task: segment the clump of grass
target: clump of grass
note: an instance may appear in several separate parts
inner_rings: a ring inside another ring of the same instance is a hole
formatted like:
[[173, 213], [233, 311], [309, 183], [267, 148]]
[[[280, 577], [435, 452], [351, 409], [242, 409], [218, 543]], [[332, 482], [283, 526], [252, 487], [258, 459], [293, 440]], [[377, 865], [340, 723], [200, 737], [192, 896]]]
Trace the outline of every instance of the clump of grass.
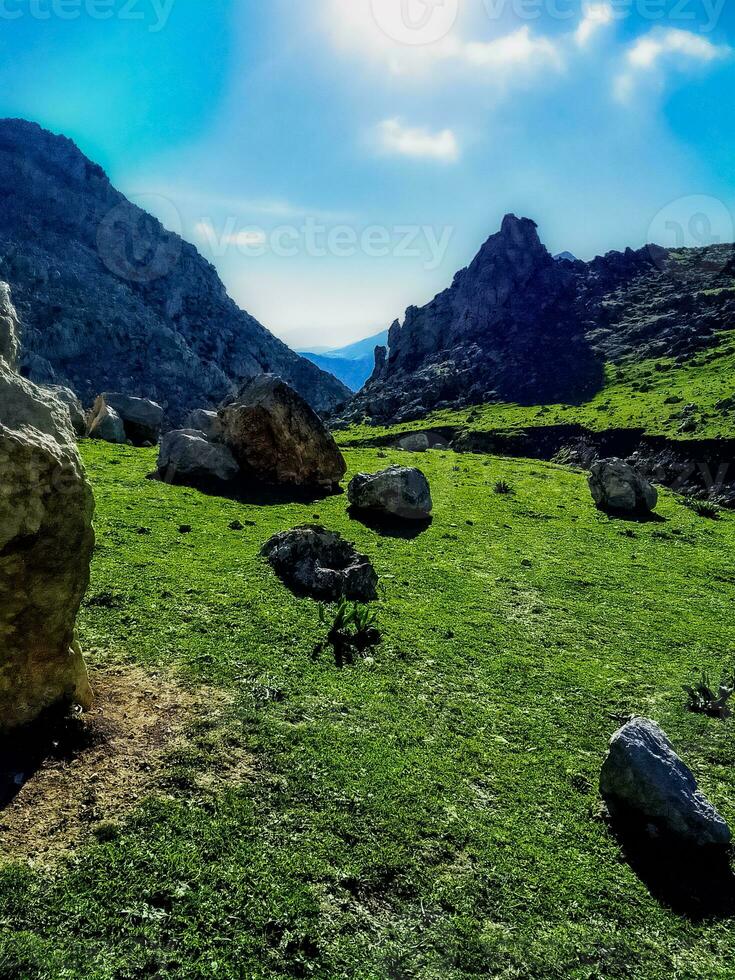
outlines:
[[[320, 653], [328, 644], [333, 648], [336, 664], [340, 667], [347, 663], [353, 663], [355, 652], [362, 653], [366, 650], [379, 644], [382, 638], [380, 631], [376, 627], [377, 613], [363, 604], [350, 602], [343, 597], [338, 605], [327, 635], [326, 643], [319, 644], [315, 652]], [[328, 622], [326, 606], [320, 604], [319, 611], [320, 622], [324, 624]]]
[[566, 446], [560, 448], [552, 458], [552, 462], [558, 465], [570, 465], [573, 461], [573, 454], [571, 448]]
[[686, 498], [684, 502], [685, 506], [701, 517], [713, 520], [719, 520], [721, 515], [721, 510], [719, 506], [711, 501], [692, 498]]
[[499, 495], [509, 495], [513, 494], [513, 489], [505, 480], [500, 480], [495, 483], [494, 488], [494, 492]]
[[735, 677], [723, 675], [717, 691], [714, 690], [708, 673], [703, 671], [700, 680], [692, 686], [684, 685], [683, 689], [688, 695], [687, 709], [693, 712], [723, 719], [730, 717], [732, 713], [729, 702], [735, 692]]

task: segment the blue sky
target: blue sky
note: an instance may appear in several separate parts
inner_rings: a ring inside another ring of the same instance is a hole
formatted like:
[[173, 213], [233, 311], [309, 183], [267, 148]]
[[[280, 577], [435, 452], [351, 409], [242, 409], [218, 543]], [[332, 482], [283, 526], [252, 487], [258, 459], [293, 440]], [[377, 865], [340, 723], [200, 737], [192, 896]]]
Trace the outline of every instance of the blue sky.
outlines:
[[411, 303], [422, 304], [448, 283], [510, 210], [535, 218], [551, 250], [569, 249], [582, 258], [647, 241], [690, 245], [735, 238], [735, 158], [730, 134], [735, 130], [735, 4], [726, 0], [288, 0], [0, 0], [0, 115], [21, 115], [70, 136], [107, 170], [114, 184], [197, 245], [215, 265], [238, 302], [294, 347], [339, 345], [382, 330]]

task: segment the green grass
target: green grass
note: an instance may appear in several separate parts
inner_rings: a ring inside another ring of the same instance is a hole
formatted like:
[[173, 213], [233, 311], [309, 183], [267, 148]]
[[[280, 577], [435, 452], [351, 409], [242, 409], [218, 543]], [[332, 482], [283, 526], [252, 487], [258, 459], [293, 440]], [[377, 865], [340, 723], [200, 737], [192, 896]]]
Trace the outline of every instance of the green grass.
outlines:
[[[219, 685], [237, 695], [224, 735], [213, 722], [192, 728], [190, 750], [172, 759], [171, 791], [140, 803], [121, 828], [57, 868], [0, 868], [0, 977], [21, 980], [121, 980], [125, 978], [428, 978], [722, 978], [735, 976], [735, 932], [730, 921], [692, 923], [659, 904], [623, 860], [618, 846], [598, 817], [597, 776], [616, 713], [642, 712], [661, 722], [725, 817], [735, 824], [735, 750], [729, 725], [686, 712], [681, 685], [703, 669], [718, 677], [735, 647], [735, 515], [704, 520], [664, 491], [660, 523], [630, 524], [596, 512], [581, 474], [548, 464], [436, 453], [420, 457], [433, 489], [437, 519], [414, 540], [384, 538], [348, 519], [344, 496], [306, 505], [247, 506], [144, 480], [155, 453], [88, 443], [82, 449], [96, 490], [98, 544], [80, 631], [91, 665], [133, 662], [159, 672], [171, 667], [193, 684]], [[314, 644], [324, 636], [315, 602], [292, 597], [257, 554], [273, 532], [317, 518], [371, 555], [382, 578], [378, 615], [385, 642], [366, 660], [339, 671], [326, 654], [313, 660]], [[205, 792], [186, 776], [214, 763], [218, 737], [254, 754], [254, 774], [225, 790]], [[403, 455], [348, 451], [349, 471], [378, 469]], [[501, 479], [514, 489], [510, 496], [493, 492]]]
[[[432, 426], [450, 426], [480, 432], [505, 431], [527, 427], [575, 423], [594, 431], [616, 428], [642, 428], [646, 433], [687, 439], [700, 438], [735, 437], [735, 347], [729, 334], [724, 334], [720, 345], [679, 366], [669, 358], [607, 366], [605, 387], [589, 401], [580, 405], [523, 406], [507, 403], [491, 404], [473, 408], [435, 412], [423, 419], [395, 427], [395, 431], [406, 432], [423, 430]], [[339, 434], [340, 442], [347, 445], [369, 441], [390, 433], [391, 429], [360, 425]], [[696, 405], [696, 431], [680, 433], [682, 408], [688, 404]], [[729, 399], [733, 401], [729, 407], [719, 404]]]

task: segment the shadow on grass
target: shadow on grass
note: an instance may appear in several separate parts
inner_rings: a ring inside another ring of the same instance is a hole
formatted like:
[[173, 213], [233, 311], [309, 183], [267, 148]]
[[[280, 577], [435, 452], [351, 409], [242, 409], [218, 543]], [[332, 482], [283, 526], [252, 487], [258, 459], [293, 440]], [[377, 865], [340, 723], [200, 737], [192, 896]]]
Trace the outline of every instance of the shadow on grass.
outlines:
[[329, 488], [317, 487], [301, 487], [282, 485], [272, 485], [252, 480], [245, 483], [240, 481], [229, 483], [217, 480], [172, 481], [163, 479], [158, 472], [153, 472], [146, 478], [152, 481], [179, 487], [194, 489], [207, 496], [216, 497], [243, 504], [258, 506], [273, 506], [287, 504], [300, 504], [309, 505], [318, 503], [330, 497], [343, 494], [344, 490], [340, 487]]
[[359, 510], [351, 506], [348, 510], [348, 514], [351, 519], [374, 531], [382, 536], [409, 540], [413, 540], [430, 528], [433, 522], [433, 518], [421, 520], [402, 520], [398, 518], [390, 518], [380, 514]]
[[55, 708], [49, 710], [33, 723], [0, 738], [0, 812], [8, 807], [18, 795], [26, 783], [49, 761], [69, 762], [96, 743], [101, 737], [88, 729], [80, 715], [73, 712], [68, 708]]
[[598, 511], [612, 521], [619, 521], [623, 523], [636, 523], [641, 524], [654, 523], [658, 524], [667, 523], [667, 518], [654, 512], [632, 512], [611, 510], [601, 507], [597, 507]]
[[696, 922], [711, 919], [726, 919], [735, 917], [735, 876], [730, 865], [730, 850], [722, 848], [688, 848], [678, 843], [652, 839], [640, 826], [614, 821], [609, 826], [622, 848], [625, 860], [656, 900], [672, 909], [675, 913]]

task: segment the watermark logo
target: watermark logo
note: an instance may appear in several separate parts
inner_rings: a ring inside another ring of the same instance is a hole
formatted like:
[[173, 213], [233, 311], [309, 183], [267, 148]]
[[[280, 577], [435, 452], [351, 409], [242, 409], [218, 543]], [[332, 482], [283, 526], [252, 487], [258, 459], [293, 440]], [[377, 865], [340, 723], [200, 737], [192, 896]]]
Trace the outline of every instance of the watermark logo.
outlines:
[[455, 25], [459, 10], [459, 0], [370, 0], [373, 19], [382, 32], [389, 38], [401, 44], [412, 46], [419, 46], [433, 44], [447, 36]]
[[278, 258], [289, 259], [303, 255], [313, 258], [327, 258], [348, 259], [360, 255], [373, 259], [390, 258], [420, 261], [426, 271], [435, 271], [443, 264], [455, 229], [449, 225], [439, 228], [429, 225], [372, 225], [360, 228], [347, 224], [327, 225], [312, 217], [308, 217], [300, 224], [280, 225], [269, 230], [258, 226], [241, 226], [232, 215], [218, 228], [210, 218], [202, 218], [196, 225], [196, 235], [205, 245], [214, 259], [222, 258], [233, 248], [246, 258], [260, 258], [270, 255]]
[[108, 21], [115, 20], [140, 23], [151, 33], [157, 33], [165, 28], [177, 0], [0, 0], [0, 21], [17, 21], [23, 19], [42, 21], [58, 20], [75, 21], [85, 18], [96, 21]]
[[[182, 222], [178, 211], [171, 201], [159, 195], [139, 195], [132, 199], [135, 206], [122, 202], [110, 211], [103, 219], [98, 227], [97, 240], [98, 253], [107, 268], [118, 277], [127, 281], [142, 284], [149, 283], [167, 276], [175, 267], [180, 259], [182, 248]], [[151, 208], [161, 215], [166, 226], [172, 234], [163, 229], [158, 221], [146, 211]]]
[[[651, 223], [647, 238], [650, 243], [674, 252], [690, 249], [703, 250], [699, 261], [710, 267], [719, 264], [723, 269], [731, 259], [731, 251], [726, 249], [718, 250], [716, 246], [729, 245], [735, 238], [735, 220], [731, 211], [721, 200], [707, 195], [688, 195], [672, 201], [659, 211]], [[667, 262], [667, 269], [676, 271], [676, 264]]]

